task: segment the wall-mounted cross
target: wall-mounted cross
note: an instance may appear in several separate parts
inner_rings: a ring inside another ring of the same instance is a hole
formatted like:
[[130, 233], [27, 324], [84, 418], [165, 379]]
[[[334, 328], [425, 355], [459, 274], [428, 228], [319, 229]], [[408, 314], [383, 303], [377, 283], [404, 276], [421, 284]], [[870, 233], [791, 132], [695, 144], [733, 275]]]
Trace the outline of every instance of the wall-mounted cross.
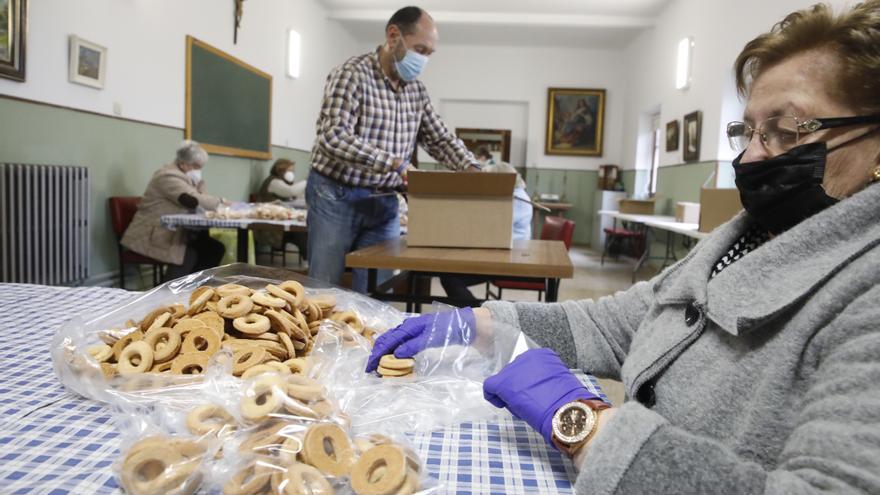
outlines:
[[241, 21], [243, 14], [243, 4], [244, 0], [234, 0], [235, 6], [234, 31], [234, 44], [237, 44], [237, 34], [240, 27]]

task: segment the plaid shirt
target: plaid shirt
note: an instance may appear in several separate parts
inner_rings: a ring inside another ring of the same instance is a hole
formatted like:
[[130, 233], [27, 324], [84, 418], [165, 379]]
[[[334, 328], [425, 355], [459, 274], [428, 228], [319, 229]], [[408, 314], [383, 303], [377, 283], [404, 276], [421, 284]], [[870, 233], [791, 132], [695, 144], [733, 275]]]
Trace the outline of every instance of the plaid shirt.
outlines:
[[449, 168], [464, 169], [470, 166], [479, 167], [479, 163], [460, 140], [451, 132], [436, 113], [425, 87], [420, 81], [402, 82], [396, 91], [380, 67], [378, 50], [352, 58], [333, 70], [328, 77], [321, 110], [317, 123], [317, 136], [312, 152], [312, 167], [321, 174], [352, 187], [395, 188], [403, 184], [402, 178], [393, 167], [393, 159], [398, 158], [408, 161], [412, 155], [417, 141], [440, 163]]

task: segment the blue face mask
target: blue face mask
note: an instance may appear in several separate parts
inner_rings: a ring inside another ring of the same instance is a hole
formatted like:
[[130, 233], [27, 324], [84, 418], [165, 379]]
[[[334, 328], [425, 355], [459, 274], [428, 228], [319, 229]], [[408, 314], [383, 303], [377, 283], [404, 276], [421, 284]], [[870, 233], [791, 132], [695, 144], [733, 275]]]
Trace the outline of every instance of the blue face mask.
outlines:
[[399, 61], [395, 61], [395, 67], [400, 78], [406, 82], [410, 82], [416, 79], [424, 69], [428, 61], [428, 57], [409, 49], [408, 48], [403, 59]]

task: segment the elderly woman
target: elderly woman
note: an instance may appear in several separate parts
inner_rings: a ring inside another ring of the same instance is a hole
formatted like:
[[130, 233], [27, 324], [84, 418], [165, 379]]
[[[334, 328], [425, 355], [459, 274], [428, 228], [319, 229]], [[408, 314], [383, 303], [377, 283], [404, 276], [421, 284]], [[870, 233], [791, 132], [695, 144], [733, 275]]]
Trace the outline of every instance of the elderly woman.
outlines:
[[[493, 302], [477, 310], [466, 309], [411, 319], [378, 339], [367, 368], [374, 369], [379, 356], [391, 352], [403, 358], [444, 342], [475, 345], [480, 350], [520, 330], [545, 348], [528, 350], [483, 384], [486, 399], [529, 423], [552, 445], [572, 458], [579, 471], [576, 493], [880, 493], [880, 221], [880, 19], [880, 0], [869, 0], [835, 17], [825, 4], [791, 14], [771, 30], [748, 43], [735, 63], [738, 85], [747, 102], [743, 121], [727, 126], [731, 145], [741, 152], [733, 164], [745, 211], [712, 233], [673, 268], [626, 291], [594, 301], [572, 301], [555, 304]], [[569, 368], [623, 381], [628, 401], [610, 408], [582, 387]]]
[[165, 279], [172, 279], [218, 265], [225, 252], [223, 244], [211, 238], [207, 230], [191, 231], [180, 229], [173, 231], [161, 226], [160, 219], [162, 215], [194, 212], [198, 208], [213, 210], [221, 203], [221, 199], [207, 194], [201, 172], [208, 160], [207, 152], [197, 142], [185, 141], [178, 147], [174, 162], [163, 166], [155, 172], [147, 186], [137, 212], [120, 242], [128, 249], [168, 264]]

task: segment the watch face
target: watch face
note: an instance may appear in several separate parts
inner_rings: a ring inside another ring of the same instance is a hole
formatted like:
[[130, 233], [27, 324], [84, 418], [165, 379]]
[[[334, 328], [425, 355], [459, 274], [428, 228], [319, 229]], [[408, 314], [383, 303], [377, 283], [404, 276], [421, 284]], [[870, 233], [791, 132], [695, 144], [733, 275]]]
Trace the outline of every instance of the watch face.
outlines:
[[595, 412], [585, 404], [578, 402], [574, 402], [563, 406], [556, 414], [553, 419], [553, 433], [562, 443], [571, 444], [584, 440], [589, 434], [592, 431], [596, 416]]

